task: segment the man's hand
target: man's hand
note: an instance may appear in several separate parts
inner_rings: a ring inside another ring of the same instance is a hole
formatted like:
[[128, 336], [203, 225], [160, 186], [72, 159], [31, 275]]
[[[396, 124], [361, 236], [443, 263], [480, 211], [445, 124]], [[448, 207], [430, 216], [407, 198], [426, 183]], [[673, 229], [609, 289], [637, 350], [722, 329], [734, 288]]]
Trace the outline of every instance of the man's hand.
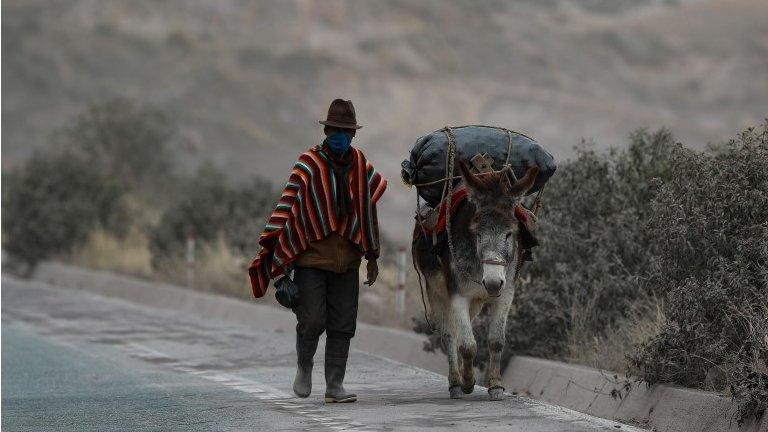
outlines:
[[368, 259], [367, 266], [367, 280], [363, 283], [370, 286], [376, 281], [379, 271], [376, 258]]

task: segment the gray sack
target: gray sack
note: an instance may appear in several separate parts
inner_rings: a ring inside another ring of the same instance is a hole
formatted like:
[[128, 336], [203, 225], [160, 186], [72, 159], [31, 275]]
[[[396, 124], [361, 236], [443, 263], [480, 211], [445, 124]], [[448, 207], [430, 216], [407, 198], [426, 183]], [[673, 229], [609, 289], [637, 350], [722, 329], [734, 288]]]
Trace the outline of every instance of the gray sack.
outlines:
[[[555, 158], [532, 139], [520, 133], [487, 126], [465, 126], [451, 129], [455, 137], [456, 149], [456, 160], [463, 160], [468, 163], [473, 156], [484, 153], [492, 157], [494, 162], [493, 169], [500, 170], [507, 160], [510, 134], [512, 142], [512, 147], [509, 163], [517, 178], [522, 177], [530, 166], [537, 165], [540, 170], [533, 187], [528, 191], [529, 195], [540, 190], [556, 169]], [[445, 177], [446, 167], [447, 137], [443, 131], [439, 130], [418, 139], [411, 150], [409, 159], [402, 162], [401, 178], [407, 185], [414, 185], [440, 180]], [[419, 187], [419, 194], [429, 206], [436, 207], [442, 196], [444, 182]], [[460, 175], [457, 168], [453, 175]], [[461, 180], [456, 179], [455, 184]]]

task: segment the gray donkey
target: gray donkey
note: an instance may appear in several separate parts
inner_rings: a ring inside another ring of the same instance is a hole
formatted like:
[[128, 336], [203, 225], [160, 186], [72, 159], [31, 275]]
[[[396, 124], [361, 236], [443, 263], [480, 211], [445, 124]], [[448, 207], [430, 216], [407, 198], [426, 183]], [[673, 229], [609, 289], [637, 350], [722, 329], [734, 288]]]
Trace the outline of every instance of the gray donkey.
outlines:
[[490, 357], [487, 373], [490, 400], [503, 400], [505, 391], [501, 384], [500, 361], [505, 342], [506, 321], [515, 293], [514, 286], [518, 222], [513, 211], [521, 196], [532, 186], [538, 172], [538, 167], [531, 167], [520, 180], [512, 181], [509, 170], [480, 176], [472, 174], [464, 161], [459, 161], [459, 167], [468, 192], [468, 200], [460, 204], [451, 218], [451, 234], [455, 256], [451, 256], [449, 249], [442, 241], [435, 247], [430, 237], [422, 235], [418, 222], [414, 233], [412, 251], [417, 268], [425, 277], [430, 321], [440, 333], [449, 362], [449, 390], [451, 398], [458, 398], [473, 391], [475, 384], [473, 364], [477, 349], [471, 322], [481, 310], [484, 304], [490, 304], [491, 317], [488, 336]]

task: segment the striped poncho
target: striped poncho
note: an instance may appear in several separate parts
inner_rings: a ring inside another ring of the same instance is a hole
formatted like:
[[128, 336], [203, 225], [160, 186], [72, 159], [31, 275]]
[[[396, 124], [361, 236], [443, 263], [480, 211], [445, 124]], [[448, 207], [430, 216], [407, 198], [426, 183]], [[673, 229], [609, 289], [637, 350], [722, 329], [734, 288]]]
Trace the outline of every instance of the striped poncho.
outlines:
[[[249, 276], [254, 297], [262, 297], [268, 288], [269, 280], [284, 273], [286, 267], [307, 249], [310, 242], [321, 240], [333, 232], [347, 238], [359, 247], [362, 253], [377, 251], [379, 247], [374, 215], [376, 203], [385, 191], [387, 182], [365, 158], [361, 151], [352, 148], [352, 167], [348, 175], [349, 185], [338, 185], [332, 172], [331, 163], [323, 152], [313, 148], [301, 155], [295, 165], [279, 201], [259, 239], [261, 250], [249, 267]], [[350, 188], [354, 213], [340, 216], [336, 195], [340, 187]]]

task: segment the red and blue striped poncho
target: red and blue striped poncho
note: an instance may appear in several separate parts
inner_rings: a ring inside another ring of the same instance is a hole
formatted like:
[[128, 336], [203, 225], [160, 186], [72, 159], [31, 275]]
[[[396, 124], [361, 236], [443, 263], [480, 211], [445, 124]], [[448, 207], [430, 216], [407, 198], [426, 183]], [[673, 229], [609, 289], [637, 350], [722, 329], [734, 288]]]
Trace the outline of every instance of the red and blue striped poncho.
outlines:
[[248, 268], [253, 295], [258, 298], [263, 296], [268, 288], [269, 280], [284, 273], [286, 267], [307, 249], [310, 242], [321, 240], [334, 232], [348, 239], [358, 246], [362, 253], [377, 251], [379, 247], [375, 217], [376, 203], [385, 191], [387, 183], [358, 149], [352, 148], [353, 167], [347, 176], [354, 209], [354, 214], [340, 216], [336, 195], [339, 187], [331, 170], [331, 163], [322, 151], [312, 148], [299, 157], [279, 200], [259, 240], [262, 249]]

